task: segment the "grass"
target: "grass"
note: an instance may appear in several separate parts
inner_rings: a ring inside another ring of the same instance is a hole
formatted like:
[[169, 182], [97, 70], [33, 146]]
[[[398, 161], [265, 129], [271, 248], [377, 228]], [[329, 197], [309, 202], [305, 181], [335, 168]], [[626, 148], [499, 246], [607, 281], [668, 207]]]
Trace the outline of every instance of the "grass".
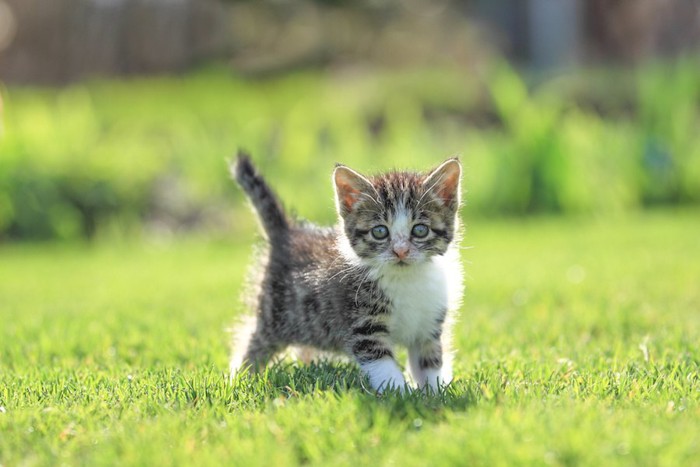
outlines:
[[271, 368], [263, 378], [226, 382], [228, 342], [225, 329], [242, 309], [237, 300], [254, 233], [248, 222], [234, 240], [188, 239], [169, 243], [21, 244], [0, 247], [0, 465], [116, 464], [139, 465], [363, 465], [367, 464], [432, 465], [697, 465], [700, 454], [700, 246], [698, 211], [655, 211], [602, 220], [572, 218], [489, 221], [468, 218], [464, 257], [468, 277], [466, 296], [456, 333], [457, 353], [454, 385], [437, 395], [375, 396], [364, 390], [362, 378], [353, 366], [328, 362], [306, 367], [287, 362]]

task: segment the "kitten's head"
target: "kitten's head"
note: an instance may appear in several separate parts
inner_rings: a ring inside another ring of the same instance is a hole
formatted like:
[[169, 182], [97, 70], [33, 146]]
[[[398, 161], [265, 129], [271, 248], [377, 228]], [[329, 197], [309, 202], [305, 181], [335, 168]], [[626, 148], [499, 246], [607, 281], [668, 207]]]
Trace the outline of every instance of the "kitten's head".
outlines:
[[365, 177], [345, 166], [338, 165], [333, 174], [336, 196], [336, 205], [343, 229], [351, 248], [364, 264], [379, 267], [387, 265], [404, 266], [426, 262], [433, 256], [444, 254], [457, 233], [457, 213], [460, 203], [460, 188], [461, 166], [457, 158], [448, 160], [432, 171], [425, 173], [391, 172], [373, 177]]

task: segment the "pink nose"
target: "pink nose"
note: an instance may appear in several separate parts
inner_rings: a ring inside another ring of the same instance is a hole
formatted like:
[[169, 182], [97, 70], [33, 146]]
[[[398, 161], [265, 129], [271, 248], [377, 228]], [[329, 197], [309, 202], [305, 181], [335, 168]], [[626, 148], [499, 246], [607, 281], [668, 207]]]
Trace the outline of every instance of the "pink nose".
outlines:
[[394, 245], [393, 247], [393, 251], [396, 256], [401, 260], [405, 259], [405, 258], [408, 254], [409, 250], [409, 246], [407, 245]]

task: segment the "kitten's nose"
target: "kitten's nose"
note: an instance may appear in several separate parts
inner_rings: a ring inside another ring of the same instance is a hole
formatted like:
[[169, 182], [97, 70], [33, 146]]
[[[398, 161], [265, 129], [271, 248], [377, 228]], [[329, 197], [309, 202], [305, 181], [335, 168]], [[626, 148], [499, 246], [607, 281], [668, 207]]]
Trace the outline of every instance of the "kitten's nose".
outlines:
[[405, 244], [395, 244], [393, 247], [393, 251], [396, 256], [401, 260], [405, 259], [409, 251], [409, 246]]

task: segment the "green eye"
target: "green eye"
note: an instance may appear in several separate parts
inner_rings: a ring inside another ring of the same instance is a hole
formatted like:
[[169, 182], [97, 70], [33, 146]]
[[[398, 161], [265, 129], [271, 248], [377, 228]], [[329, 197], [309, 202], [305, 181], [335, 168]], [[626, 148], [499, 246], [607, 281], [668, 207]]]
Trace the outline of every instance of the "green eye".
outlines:
[[418, 224], [414, 225], [411, 232], [413, 236], [419, 238], [423, 238], [427, 236], [429, 232], [429, 227], [424, 224]]
[[378, 240], [382, 240], [388, 237], [389, 233], [389, 231], [387, 227], [383, 225], [380, 225], [376, 226], [371, 229], [371, 233], [374, 238]]

